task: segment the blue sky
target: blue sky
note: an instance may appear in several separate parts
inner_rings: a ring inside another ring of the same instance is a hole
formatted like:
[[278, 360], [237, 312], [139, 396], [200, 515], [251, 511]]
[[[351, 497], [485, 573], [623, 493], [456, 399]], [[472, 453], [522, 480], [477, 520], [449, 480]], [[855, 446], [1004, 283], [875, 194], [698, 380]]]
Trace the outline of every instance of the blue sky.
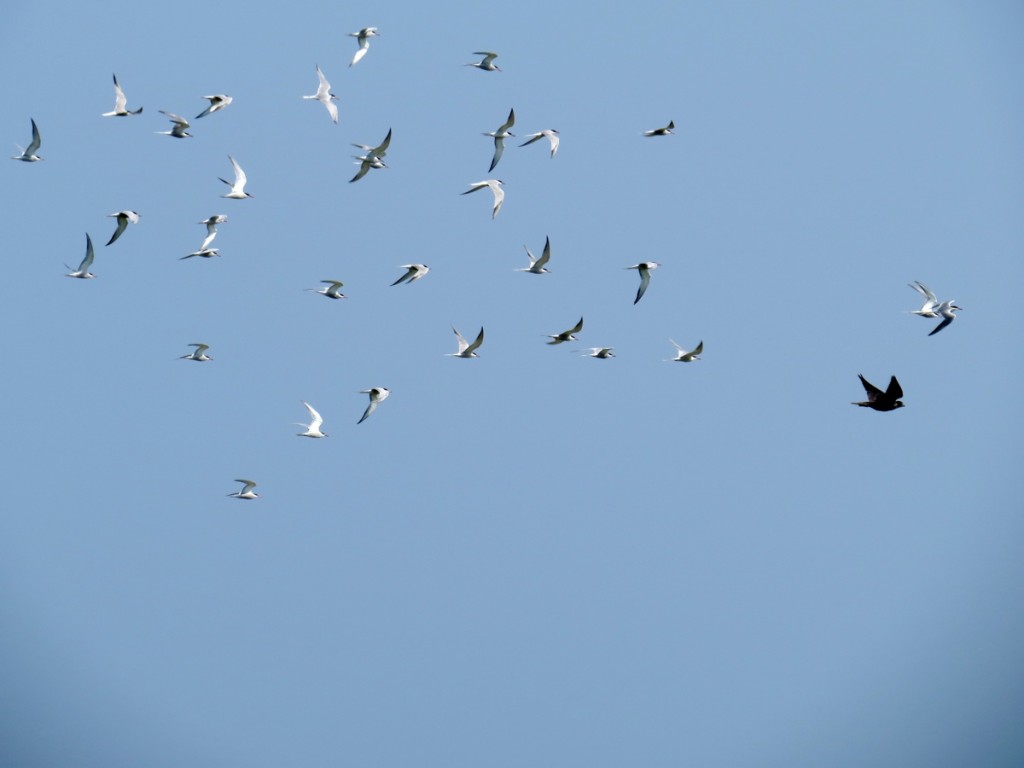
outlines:
[[[686, 3], [558, 14], [547, 4], [441, 3], [410, 9], [312, 3], [281, 11], [187, 1], [124, 12], [122, 5], [44, 2], [9, 10], [0, 37], [2, 132], [12, 155], [37, 120], [45, 162], [0, 164], [8, 224], [1, 311], [8, 336], [2, 411], [7, 472], [0, 526], [0, 762], [6, 765], [741, 766], [1018, 766], [1024, 754], [1021, 522], [1018, 494], [1024, 177], [1023, 12], [1015, 3]], [[557, 127], [561, 150], [511, 141], [493, 175], [489, 137], [515, 107], [517, 136]], [[954, 325], [929, 339], [912, 279], [965, 307]], [[889, 414], [860, 409], [859, 372], [880, 386], [896, 374], [908, 407]], [[193, 117], [211, 92], [235, 97], [228, 109], [193, 123], [190, 140], [168, 139], [161, 109]], [[377, 144], [393, 128], [388, 166], [352, 185], [354, 143]], [[217, 240], [221, 258], [180, 260], [203, 240], [202, 218], [227, 213]], [[252, 200], [222, 200], [231, 154], [247, 171]], [[339, 125], [312, 101], [318, 63], [339, 97]], [[321, 410], [328, 440], [297, 439], [305, 399]], [[461, 197], [470, 182], [503, 178], [507, 199], [494, 221], [487, 191]], [[487, 328], [479, 360], [456, 360], [452, 324], [468, 337]], [[95, 281], [62, 277], [83, 256], [86, 231], [96, 243]], [[109, 119], [115, 71], [139, 117]], [[548, 236], [551, 275], [515, 272]], [[355, 68], [351, 32], [372, 24], [382, 32]], [[704, 340], [702, 361], [672, 365], [670, 337], [688, 348]], [[142, 220], [105, 248], [119, 209], [138, 210]], [[662, 262], [637, 306], [634, 262]], [[388, 386], [392, 395], [360, 426], [369, 386]], [[464, 67], [478, 50], [497, 50], [502, 73]], [[331, 302], [304, 289], [343, 279], [348, 300]], [[419, 283], [389, 287], [410, 261], [432, 267]], [[258, 501], [228, 499], [240, 476], [258, 481]], [[580, 344], [544, 344], [584, 315]], [[211, 363], [180, 361], [191, 342], [210, 343]], [[612, 345], [618, 357], [595, 361], [579, 352]], [[675, 136], [640, 137], [673, 119]]]

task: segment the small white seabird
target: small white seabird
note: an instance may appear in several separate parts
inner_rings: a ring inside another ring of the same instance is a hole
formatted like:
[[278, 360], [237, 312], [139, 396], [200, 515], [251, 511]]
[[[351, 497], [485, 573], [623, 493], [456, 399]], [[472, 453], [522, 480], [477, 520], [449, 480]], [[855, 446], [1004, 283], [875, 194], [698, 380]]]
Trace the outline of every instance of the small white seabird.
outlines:
[[[93, 278], [96, 276], [88, 271], [94, 260], [94, 250], [91, 238], [87, 232], [87, 246], [85, 256], [76, 270], [66, 274], [66, 276], [75, 278], [88, 279]], [[72, 269], [69, 265], [65, 264], [67, 268]]]
[[231, 187], [231, 191], [221, 197], [232, 199], [242, 199], [254, 197], [250, 193], [243, 191], [247, 181], [246, 175], [238, 163], [230, 154], [228, 157], [233, 167], [235, 178], [233, 183], [221, 178], [219, 179], [224, 183]]
[[359, 47], [349, 65], [351, 67], [358, 63], [366, 54], [369, 49], [369, 37], [379, 36], [378, 27], [368, 27], [354, 33], [348, 33], [348, 36], [356, 37]]
[[378, 404], [384, 400], [390, 395], [390, 391], [384, 387], [374, 387], [367, 390], [360, 391], [360, 394], [369, 394], [369, 403], [362, 416], [357, 423], [358, 425], [368, 418], [377, 407]]
[[36, 154], [41, 145], [41, 136], [34, 119], [30, 118], [32, 130], [32, 139], [28, 147], [24, 148], [19, 145], [14, 145], [19, 149], [20, 154], [16, 156], [12, 156], [11, 159], [20, 160], [26, 162], [36, 162], [44, 159], [43, 157]]
[[953, 322], [956, 317], [955, 312], [963, 309], [955, 304], [954, 300], [941, 302], [935, 309], [936, 313], [944, 319], [928, 334], [928, 336], [935, 335]]
[[223, 109], [232, 103], [234, 97], [224, 94], [215, 94], [201, 97], [210, 101], [209, 106], [204, 109], [195, 119], [199, 119], [203, 117]]
[[551, 255], [550, 243], [550, 239], [546, 237], [545, 245], [541, 257], [536, 259], [528, 247], [524, 245], [530, 262], [529, 267], [525, 268], [520, 268], [516, 270], [535, 274], [543, 274], [551, 272], [546, 267]]
[[663, 136], [673, 134], [675, 126], [674, 121], [670, 121], [667, 126], [646, 131], [641, 134], [646, 137]]
[[504, 139], [514, 135], [509, 130], [515, 123], [514, 108], [511, 109], [507, 119], [497, 130], [482, 134], [494, 138], [494, 154], [488, 172], [492, 172], [501, 158], [504, 150]]
[[217, 214], [209, 217], [197, 223], [206, 225], [207, 231], [207, 235], [199, 249], [201, 251], [208, 248], [215, 238], [218, 232], [217, 225], [227, 221], [227, 215], [221, 214]]
[[686, 362], [690, 362], [700, 360], [699, 356], [703, 350], [703, 341], [699, 342], [697, 346], [691, 351], [687, 351], [670, 338], [670, 341], [677, 351], [676, 357], [665, 361]]
[[319, 413], [307, 402], [301, 401], [309, 413], [311, 421], [308, 425], [299, 422], [295, 425], [307, 427], [305, 431], [301, 433], [297, 433], [297, 436], [301, 436], [313, 438], [322, 438], [328, 436], [327, 433], [322, 432], [321, 427], [323, 420]]
[[178, 258], [182, 260], [194, 257], [207, 258], [211, 258], [219, 256], [219, 249], [215, 248], [203, 248]]
[[177, 138], [184, 138], [193, 136], [185, 130], [190, 127], [190, 123], [184, 118], [178, 115], [162, 110], [158, 110], [163, 114], [174, 124], [170, 131], [155, 132], [161, 135], [167, 135]]
[[107, 216], [117, 218], [117, 226], [114, 233], [106, 244], [108, 246], [117, 240], [125, 230], [129, 223], [134, 224], [138, 223], [140, 216], [137, 212], [126, 210], [113, 213]]
[[325, 106], [333, 122], [338, 124], [338, 110], [337, 105], [333, 102], [339, 100], [337, 96], [331, 92], [331, 86], [318, 65], [316, 65], [316, 70], [319, 81], [318, 91], [312, 95], [302, 96], [303, 99], [319, 101]]
[[461, 194], [465, 195], [479, 190], [483, 188], [489, 188], [493, 194], [494, 202], [492, 213], [492, 220], [496, 217], [502, 205], [505, 194], [502, 185], [505, 183], [499, 179], [491, 179], [470, 184], [470, 188]]
[[472, 344], [468, 343], [453, 325], [452, 329], [455, 334], [457, 339], [458, 349], [457, 353], [447, 353], [446, 356], [454, 356], [464, 358], [474, 358], [478, 357], [475, 351], [484, 342], [484, 329], [482, 326], [478, 335]]
[[410, 264], [406, 265], [402, 265], [402, 268], [408, 270], [394, 282], [390, 286], [394, 286], [400, 283], [410, 284], [426, 275], [430, 270], [429, 266], [422, 264]]
[[122, 89], [119, 84], [116, 74], [114, 74], [113, 79], [115, 94], [115, 104], [113, 110], [102, 114], [101, 116], [126, 116], [141, 114], [143, 110], [142, 106], [136, 110], [126, 110], [126, 97]]
[[638, 303], [645, 293], [650, 282], [650, 272], [659, 267], [661, 263], [650, 261], [652, 262], [642, 262], [625, 268], [628, 269], [637, 269], [640, 276], [640, 284], [633, 304]]
[[585, 356], [588, 356], [599, 359], [608, 359], [616, 356], [612, 353], [613, 348], [596, 347], [594, 348], [590, 348], [587, 352], [581, 353]]
[[550, 144], [550, 157], [553, 158], [557, 152], [559, 145], [559, 134], [558, 130], [552, 129], [547, 129], [524, 137], [528, 140], [518, 146], [523, 147], [538, 141], [542, 138], [547, 138]]
[[317, 293], [331, 299], [337, 299], [348, 298], [340, 292], [340, 288], [345, 284], [341, 281], [328, 279], [319, 281], [327, 286], [321, 289], [311, 288], [304, 290]]
[[578, 323], [572, 328], [555, 335], [548, 335], [551, 341], [547, 342], [550, 345], [555, 345], [570, 341], [577, 341], [578, 339], [574, 334], [581, 332], [583, 328], [584, 319], [581, 317]]
[[390, 128], [383, 141], [377, 147], [370, 147], [369, 145], [353, 143], [352, 145], [364, 151], [365, 155], [354, 157], [360, 164], [360, 168], [354, 177], [350, 179], [350, 183], [357, 181], [368, 173], [372, 169], [387, 168], [382, 159], [387, 153], [392, 136], [392, 129]]
[[226, 496], [249, 500], [259, 498], [259, 495], [252, 490], [256, 485], [254, 481], [246, 479], [236, 479], [235, 481], [243, 484], [242, 490], [229, 494]]
[[485, 71], [501, 71], [499, 67], [493, 63], [498, 54], [492, 52], [478, 51], [473, 54], [484, 57], [480, 62], [471, 62], [464, 65], [466, 66], [472, 66]]
[[179, 359], [184, 359], [202, 362], [213, 360], [213, 357], [204, 353], [209, 349], [209, 345], [202, 343], [191, 343], [186, 346], [194, 347], [192, 352], [186, 355], [180, 356]]

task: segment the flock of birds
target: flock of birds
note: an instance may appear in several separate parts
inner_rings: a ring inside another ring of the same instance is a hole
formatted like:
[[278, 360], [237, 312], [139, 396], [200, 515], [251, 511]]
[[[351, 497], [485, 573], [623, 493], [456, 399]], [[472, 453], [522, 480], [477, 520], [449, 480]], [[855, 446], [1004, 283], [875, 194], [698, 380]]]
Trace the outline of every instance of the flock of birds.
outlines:
[[[921, 282], [916, 281], [908, 285], [923, 297], [924, 304], [909, 314], [940, 321], [928, 335], [935, 335], [950, 325], [961, 308], [952, 300], [941, 300]], [[902, 388], [894, 375], [884, 392], [858, 374], [868, 399], [851, 404], [879, 411], [892, 411], [904, 406]], [[353, 156], [360, 168], [349, 182], [357, 182], [373, 170], [387, 167], [384, 162], [392, 137], [391, 129], [378, 146], [352, 144], [363, 152]], [[318, 84], [316, 92], [301, 98], [322, 103], [333, 123], [338, 124], [337, 98], [320, 66], [316, 65]], [[198, 249], [180, 258], [211, 258], [219, 255], [218, 249], [211, 246], [226, 215], [217, 213], [197, 223], [206, 225], [206, 236]], [[514, 137], [515, 113], [512, 108], [505, 121], [495, 130], [484, 134], [492, 139], [494, 148], [488, 172], [492, 172], [503, 157], [505, 139]], [[220, 179], [230, 190], [221, 197], [243, 201], [254, 196], [245, 190], [248, 178], [235, 158], [229, 155], [234, 180]], [[491, 219], [498, 215], [505, 197], [502, 180], [492, 178], [471, 183], [463, 195], [489, 188], [493, 198]], [[525, 245], [529, 265], [516, 271], [539, 275], [547, 274], [551, 255], [551, 239], [547, 237], [539, 258]], [[485, 339], [484, 327], [470, 343], [452, 326], [458, 349], [447, 356], [475, 359]], [[127, 117], [140, 115], [144, 108], [128, 109], [126, 96], [115, 73], [113, 80], [115, 96], [113, 109], [100, 115], [104, 117]], [[296, 423], [304, 429], [297, 436], [318, 439], [329, 436], [322, 430], [323, 418], [311, 404], [301, 401], [309, 416], [309, 422]], [[644, 261], [624, 268], [637, 271], [640, 281], [633, 303], [637, 304], [649, 289], [651, 273], [661, 265], [654, 261]], [[40, 161], [41, 135], [35, 120], [31, 119], [32, 141], [11, 158], [28, 163]], [[130, 209], [109, 214], [116, 222], [116, 228], [105, 246], [110, 246], [122, 236], [129, 226], [140, 222], [140, 214]], [[89, 279], [97, 277], [90, 270], [96, 253], [91, 237], [87, 232], [85, 256], [76, 269], [68, 267], [67, 277]], [[348, 35], [357, 39], [358, 48], [348, 66], [355, 66], [367, 55], [370, 39], [380, 34], [376, 27], [367, 27]], [[159, 110], [173, 124], [169, 130], [156, 133], [179, 139], [191, 137], [189, 120], [171, 112]], [[368, 395], [369, 402], [357, 424], [363, 423], [391, 393], [386, 387], [373, 387], [359, 392]], [[553, 159], [559, 150], [560, 134], [554, 128], [525, 135], [524, 147], [546, 138]], [[431, 272], [426, 264], [401, 265], [405, 272], [390, 285], [413, 284]], [[193, 119], [197, 120], [226, 109], [232, 102], [232, 96], [224, 94], [202, 96], [210, 104]], [[548, 336], [550, 346], [577, 341], [585, 323], [582, 316], [572, 328]], [[691, 351], [668, 339], [677, 352], [669, 361], [686, 363], [698, 361], [703, 351], [702, 340]], [[333, 300], [347, 298], [341, 291], [342, 280], [321, 280], [325, 287], [305, 289]], [[497, 52], [477, 51], [480, 60], [464, 64], [488, 72], [502, 71], [495, 63]], [[213, 361], [206, 343], [191, 343], [192, 351], [180, 358], [197, 362]], [[247, 500], [259, 498], [254, 480], [238, 478], [243, 487], [227, 496]], [[598, 359], [614, 358], [613, 347], [592, 347], [581, 354]], [[674, 120], [667, 125], [642, 132], [643, 137], [664, 137], [674, 134]]]

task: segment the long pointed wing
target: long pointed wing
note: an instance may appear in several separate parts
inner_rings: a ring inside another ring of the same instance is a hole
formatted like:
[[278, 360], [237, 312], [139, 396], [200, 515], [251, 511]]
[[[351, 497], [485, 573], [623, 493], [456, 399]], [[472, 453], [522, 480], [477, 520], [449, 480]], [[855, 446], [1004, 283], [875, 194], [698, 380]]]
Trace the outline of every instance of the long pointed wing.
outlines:
[[241, 188], [246, 184], [247, 180], [246, 175], [238, 163], [233, 157], [229, 155], [229, 159], [233, 167], [235, 175], [235, 182], [234, 186]]
[[94, 260], [94, 247], [88, 232], [87, 234], [87, 245], [86, 254], [79, 266], [79, 271], [86, 271], [92, 264]]
[[916, 281], [907, 285], [921, 294], [926, 299], [937, 304], [938, 302], [936, 295], [920, 282]]
[[895, 376], [892, 376], [889, 384], [885, 393], [886, 398], [894, 402], [903, 397], [903, 391], [898, 381]]
[[32, 141], [24, 151], [24, 155], [29, 156], [34, 155], [41, 145], [41, 136], [34, 119], [31, 119], [32, 131]]
[[634, 304], [638, 303], [645, 293], [650, 282], [650, 273], [648, 269], [641, 267], [639, 270], [641, 281], [634, 302]]
[[468, 353], [475, 351], [483, 343], [484, 339], [484, 329], [482, 326], [478, 335], [472, 344], [468, 345], [465, 351]]
[[[860, 374], [858, 374], [870, 402], [874, 402], [879, 396], [884, 396], [884, 392], [869, 382]], [[895, 383], [895, 377], [891, 380]], [[892, 387], [892, 381], [889, 386]]]
[[951, 314], [943, 316], [943, 320], [928, 334], [928, 336], [935, 335], [946, 327], [953, 322], [955, 316]]
[[494, 139], [495, 150], [488, 172], [492, 171], [500, 160], [504, 150], [504, 139], [497, 135]]
[[392, 129], [390, 128], [385, 138], [380, 145], [372, 149], [372, 152], [376, 157], [381, 158], [385, 156], [391, 141], [392, 135]]
[[532, 265], [537, 268], [541, 268], [549, 261], [551, 254], [549, 238], [546, 238], [545, 245], [541, 257]]
[[324, 422], [320, 414], [308, 403], [302, 400], [302, 403], [306, 408], [310, 415], [312, 421], [309, 426], [310, 430], [315, 430]]
[[128, 217], [120, 214], [117, 214], [117, 228], [106, 244], [108, 246], [117, 240], [127, 227], [129, 222]]
[[117, 79], [116, 74], [114, 74], [113, 79], [115, 94], [115, 103], [114, 112], [121, 112], [126, 111], [126, 97]]

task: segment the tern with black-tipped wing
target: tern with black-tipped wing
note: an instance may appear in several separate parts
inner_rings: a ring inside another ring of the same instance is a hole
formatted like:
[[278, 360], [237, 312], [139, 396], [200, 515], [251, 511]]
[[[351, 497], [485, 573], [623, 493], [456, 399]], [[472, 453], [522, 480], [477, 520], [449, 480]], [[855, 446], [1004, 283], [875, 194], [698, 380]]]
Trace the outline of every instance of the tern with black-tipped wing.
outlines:
[[554, 129], [547, 129], [536, 133], [530, 134], [525, 137], [527, 140], [518, 146], [524, 147], [538, 141], [543, 138], [547, 138], [550, 145], [550, 157], [553, 158], [558, 151], [560, 140], [559, 131]]
[[493, 138], [494, 142], [494, 152], [488, 172], [493, 171], [501, 158], [504, 150], [504, 139], [513, 135], [509, 129], [515, 124], [515, 114], [514, 109], [511, 109], [507, 119], [497, 130], [482, 134]]
[[490, 188], [494, 199], [492, 213], [492, 220], [496, 217], [503, 203], [505, 193], [502, 187], [504, 183], [501, 179], [492, 179], [483, 181], [471, 183], [470, 188], [461, 194], [469, 194], [484, 188]]
[[484, 340], [484, 327], [481, 328], [475, 340], [470, 345], [454, 326], [451, 327], [457, 339], [458, 349], [457, 353], [447, 353], [446, 356], [454, 356], [462, 358], [476, 358], [478, 356], [475, 350], [479, 348]]
[[351, 67], [358, 63], [366, 54], [369, 49], [369, 37], [381, 36], [377, 27], [366, 27], [354, 33], [348, 33], [348, 36], [356, 37], [359, 47], [349, 65]]
[[530, 263], [527, 268], [520, 268], [516, 270], [535, 274], [543, 274], [551, 272], [545, 267], [550, 259], [551, 253], [550, 238], [546, 238], [542, 255], [538, 258], [534, 256], [528, 247], [524, 245], [524, 249], [526, 250]]
[[[86, 253], [77, 269], [64, 275], [70, 277], [84, 279], [89, 279], [97, 277], [94, 274], [88, 271], [94, 260], [94, 250], [91, 238], [88, 233], [86, 234], [87, 242]], [[69, 265], [65, 264], [67, 268], [72, 269]]]
[[23, 148], [16, 144], [15, 146], [19, 149], [20, 154], [10, 158], [13, 159], [28, 162], [35, 162], [45, 159], [37, 153], [41, 145], [41, 135], [34, 119], [30, 118], [32, 133], [32, 138], [30, 143], [27, 147]]
[[199, 119], [224, 109], [232, 103], [234, 97], [224, 94], [216, 94], [202, 97], [211, 103], [194, 119]]
[[645, 293], [649, 285], [651, 277], [649, 273], [659, 267], [661, 263], [650, 261], [652, 262], [642, 262], [628, 267], [625, 269], [637, 269], [640, 276], [640, 282], [634, 302], [634, 304], [638, 303]]
[[108, 246], [117, 240], [125, 230], [129, 224], [137, 224], [141, 216], [136, 212], [128, 210], [112, 213], [107, 216], [112, 217], [117, 219], [117, 226], [111, 237], [106, 244]]
[[420, 279], [428, 273], [430, 269], [427, 265], [421, 264], [410, 264], [401, 266], [407, 271], [390, 285], [393, 286], [403, 283], [410, 284]]
[[584, 320], [582, 316], [578, 323], [570, 329], [554, 335], [548, 335], [551, 340], [546, 344], [555, 345], [570, 341], [577, 341], [578, 339], [574, 334], [581, 332], [584, 324]]
[[102, 114], [101, 116], [129, 116], [141, 114], [144, 109], [141, 107], [135, 110], [128, 110], [126, 107], [126, 97], [118, 81], [116, 74], [113, 74], [113, 81], [115, 92], [115, 104], [113, 110]]

